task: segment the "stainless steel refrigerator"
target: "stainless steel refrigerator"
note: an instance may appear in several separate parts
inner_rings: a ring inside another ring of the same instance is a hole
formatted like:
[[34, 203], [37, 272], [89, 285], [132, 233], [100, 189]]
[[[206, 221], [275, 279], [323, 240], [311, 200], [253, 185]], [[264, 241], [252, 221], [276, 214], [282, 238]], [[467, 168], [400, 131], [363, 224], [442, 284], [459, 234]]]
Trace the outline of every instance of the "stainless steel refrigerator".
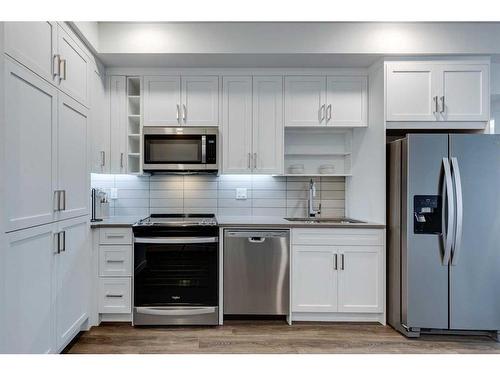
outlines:
[[388, 321], [390, 325], [409, 337], [415, 337], [423, 333], [476, 333], [480, 331], [490, 334], [498, 341], [500, 328], [500, 135], [468, 134], [411, 134], [402, 139], [388, 144], [388, 280]]

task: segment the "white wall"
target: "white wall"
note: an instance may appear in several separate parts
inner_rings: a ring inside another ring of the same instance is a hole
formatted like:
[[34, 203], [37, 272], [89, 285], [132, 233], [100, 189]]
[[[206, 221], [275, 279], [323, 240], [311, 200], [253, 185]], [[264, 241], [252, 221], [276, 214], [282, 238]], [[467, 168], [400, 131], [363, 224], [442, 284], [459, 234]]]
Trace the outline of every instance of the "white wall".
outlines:
[[[213, 23], [193, 22], [165, 23], [99, 22], [98, 52], [103, 53], [277, 53], [311, 53], [382, 54], [500, 54], [500, 23], [429, 23], [373, 23], [363, 22], [271, 23], [240, 22], [230, 23], [217, 22]], [[83, 25], [86, 30], [94, 30], [89, 34], [95, 34], [95, 26]]]

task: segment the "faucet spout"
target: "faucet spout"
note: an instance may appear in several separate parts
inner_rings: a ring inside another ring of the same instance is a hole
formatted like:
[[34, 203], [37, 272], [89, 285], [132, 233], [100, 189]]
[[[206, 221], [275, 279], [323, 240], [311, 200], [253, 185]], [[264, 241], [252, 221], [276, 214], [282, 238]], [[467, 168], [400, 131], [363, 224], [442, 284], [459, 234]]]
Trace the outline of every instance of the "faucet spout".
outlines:
[[317, 210], [314, 209], [314, 199], [316, 196], [316, 187], [315, 183], [313, 179], [310, 179], [309, 186], [308, 208], [308, 216], [311, 217], [317, 217], [315, 216], [321, 213], [321, 202], [319, 205], [319, 209]]

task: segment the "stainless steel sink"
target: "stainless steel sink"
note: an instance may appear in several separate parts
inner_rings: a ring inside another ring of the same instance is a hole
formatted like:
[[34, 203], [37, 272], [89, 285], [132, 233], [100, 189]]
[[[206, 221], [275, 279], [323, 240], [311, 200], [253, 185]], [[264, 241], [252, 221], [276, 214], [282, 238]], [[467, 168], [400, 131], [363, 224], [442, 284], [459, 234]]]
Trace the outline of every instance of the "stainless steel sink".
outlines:
[[362, 221], [349, 218], [339, 218], [331, 217], [333, 218], [321, 217], [317, 218], [313, 217], [301, 217], [297, 218], [285, 218], [285, 220], [293, 222], [314, 223], [330, 223], [347, 224], [362, 223], [366, 223]]

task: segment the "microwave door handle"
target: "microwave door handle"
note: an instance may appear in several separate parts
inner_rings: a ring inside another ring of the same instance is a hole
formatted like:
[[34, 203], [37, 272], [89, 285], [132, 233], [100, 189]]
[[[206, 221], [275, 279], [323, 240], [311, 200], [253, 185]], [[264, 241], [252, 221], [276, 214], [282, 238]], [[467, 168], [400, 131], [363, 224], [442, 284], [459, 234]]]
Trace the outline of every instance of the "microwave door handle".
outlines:
[[202, 164], [206, 164], [206, 137], [204, 134], [201, 138], [201, 160]]

